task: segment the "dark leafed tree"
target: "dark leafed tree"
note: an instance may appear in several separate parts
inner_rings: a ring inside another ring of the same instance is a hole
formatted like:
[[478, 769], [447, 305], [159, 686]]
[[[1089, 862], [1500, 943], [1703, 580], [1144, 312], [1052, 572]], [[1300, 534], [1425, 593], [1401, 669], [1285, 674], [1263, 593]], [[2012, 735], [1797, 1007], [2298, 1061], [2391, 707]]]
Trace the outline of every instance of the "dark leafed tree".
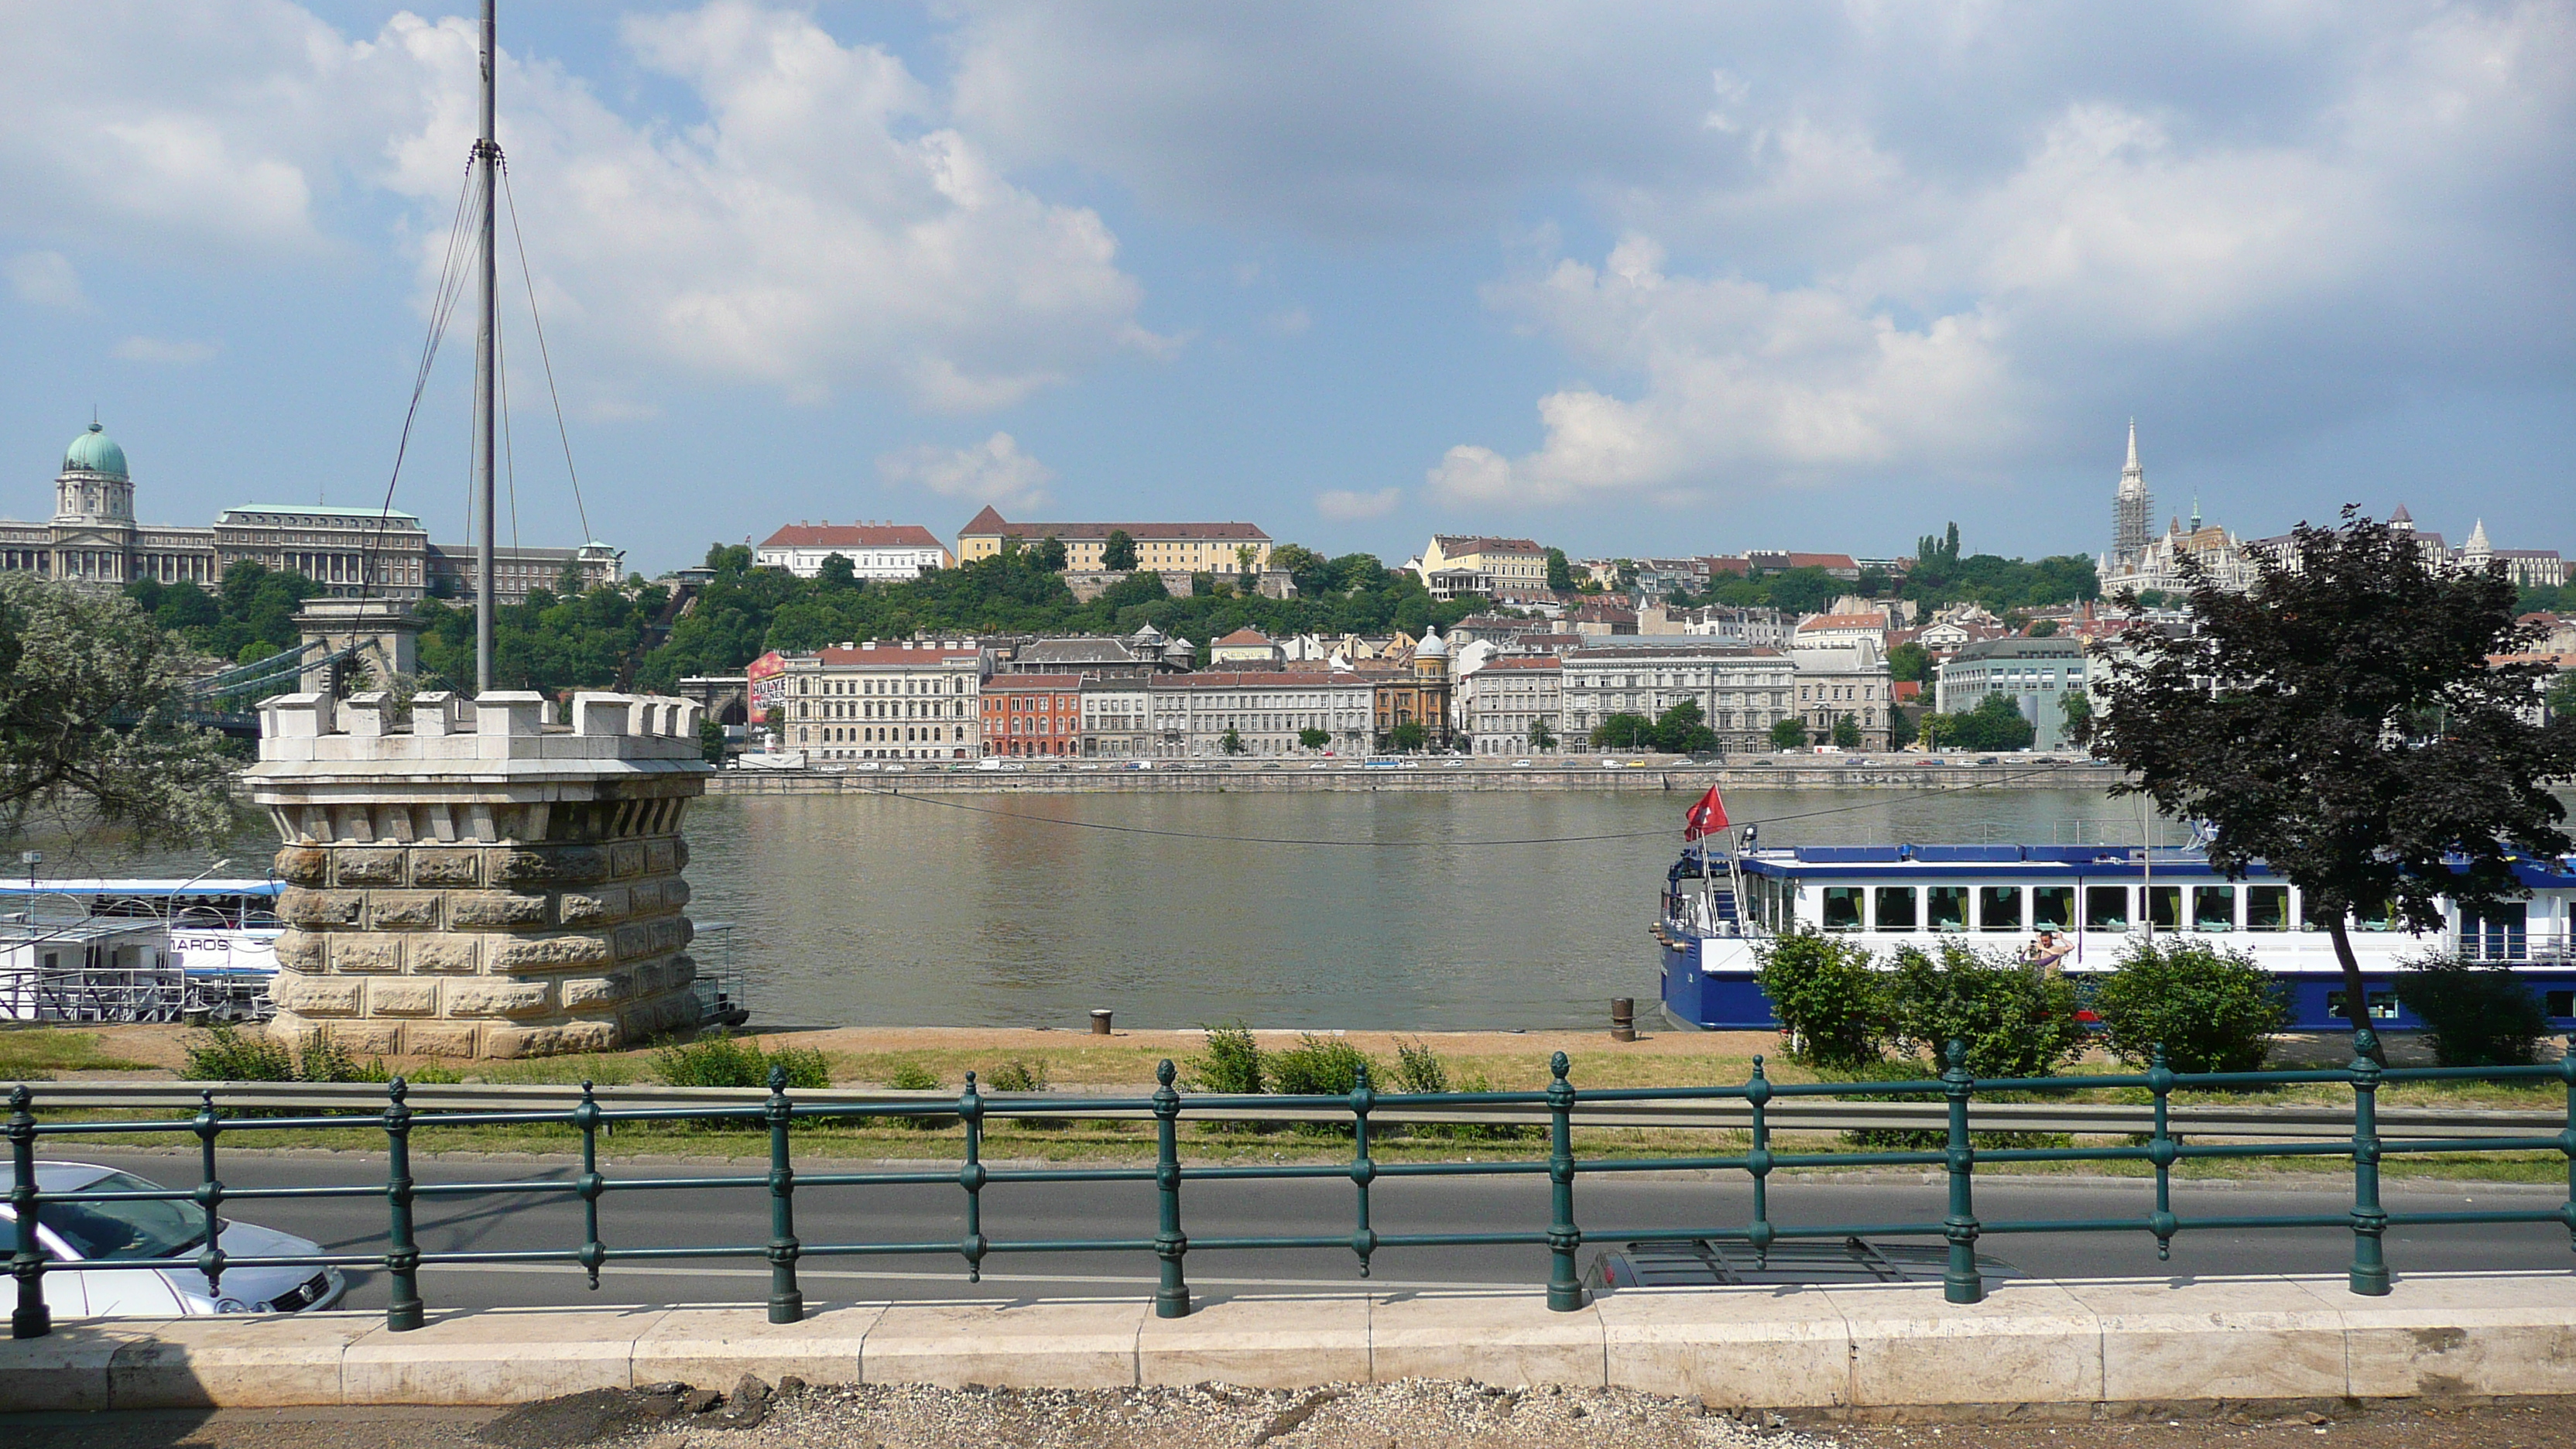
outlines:
[[1065, 569], [1068, 563], [1068, 550], [1059, 536], [1047, 535], [1031, 553], [1031, 559], [1037, 568], [1051, 572], [1059, 572]]
[[202, 844], [221, 838], [234, 824], [227, 790], [234, 765], [220, 737], [183, 719], [186, 652], [176, 637], [152, 625], [132, 599], [13, 576], [0, 576], [0, 839], [16, 835], [32, 810], [54, 807], [128, 828], [147, 841]]
[[1104, 539], [1101, 567], [1109, 571], [1131, 571], [1137, 567], [1137, 555], [1134, 539], [1123, 529], [1112, 529]]
[[2576, 776], [2576, 723], [2535, 723], [2542, 666], [2489, 662], [2530, 648], [2532, 631], [2516, 623], [2516, 588], [2503, 574], [2428, 567], [2413, 538], [2346, 509], [2340, 526], [2296, 528], [2287, 559], [2265, 557], [2251, 592], [2233, 595], [2191, 571], [2189, 632], [2139, 626], [2094, 647], [2111, 672], [2102, 710], [2078, 724], [2084, 744], [2131, 776], [2116, 792], [2145, 794], [2168, 814], [2207, 823], [2210, 862], [2236, 879], [2258, 860], [2297, 886], [2330, 937], [2343, 974], [2345, 1010], [2356, 1031], [2369, 1025], [2364, 987], [2349, 935], [2352, 914], [2386, 910], [2417, 931], [2441, 927], [2440, 895], [2472, 909], [2524, 894], [2510, 871], [2514, 856], [2558, 857], [2572, 846], [2550, 784]]

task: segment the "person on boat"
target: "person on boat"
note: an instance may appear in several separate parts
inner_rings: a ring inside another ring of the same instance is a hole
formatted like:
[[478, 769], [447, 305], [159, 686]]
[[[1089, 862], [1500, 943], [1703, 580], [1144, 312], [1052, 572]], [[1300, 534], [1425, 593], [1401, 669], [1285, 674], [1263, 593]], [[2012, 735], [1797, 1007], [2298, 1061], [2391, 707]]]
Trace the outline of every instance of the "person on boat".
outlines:
[[2024, 960], [2039, 970], [2043, 975], [2053, 977], [2060, 974], [2062, 960], [2073, 948], [2072, 937], [2062, 938], [2053, 930], [2041, 929], [2036, 940], [2025, 952]]

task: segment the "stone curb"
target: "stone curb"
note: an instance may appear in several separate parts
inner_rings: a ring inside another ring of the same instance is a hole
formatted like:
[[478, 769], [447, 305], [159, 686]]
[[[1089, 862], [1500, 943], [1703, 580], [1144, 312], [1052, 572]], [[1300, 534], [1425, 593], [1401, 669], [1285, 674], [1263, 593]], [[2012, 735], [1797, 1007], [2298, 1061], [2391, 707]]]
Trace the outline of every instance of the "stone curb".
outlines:
[[423, 1329], [394, 1335], [374, 1313], [338, 1312], [281, 1317], [63, 1321], [44, 1339], [0, 1341], [0, 1411], [350, 1405], [491, 1405], [670, 1380], [725, 1385], [747, 1371], [766, 1379], [1087, 1388], [1217, 1381], [1265, 1388], [1422, 1377], [1633, 1388], [1733, 1406], [1827, 1410], [1951, 1406], [2140, 1404], [2182, 1401], [2554, 1395], [2576, 1393], [2576, 1273], [2409, 1274], [2384, 1298], [2356, 1298], [2337, 1277], [2006, 1280], [1980, 1305], [1946, 1304], [1939, 1284], [1620, 1291], [1573, 1313], [1550, 1313], [1536, 1292], [1457, 1291], [1214, 1297], [1186, 1320], [1161, 1320], [1136, 1299], [869, 1303], [817, 1307], [798, 1325], [771, 1325], [760, 1307], [521, 1309], [433, 1313]]

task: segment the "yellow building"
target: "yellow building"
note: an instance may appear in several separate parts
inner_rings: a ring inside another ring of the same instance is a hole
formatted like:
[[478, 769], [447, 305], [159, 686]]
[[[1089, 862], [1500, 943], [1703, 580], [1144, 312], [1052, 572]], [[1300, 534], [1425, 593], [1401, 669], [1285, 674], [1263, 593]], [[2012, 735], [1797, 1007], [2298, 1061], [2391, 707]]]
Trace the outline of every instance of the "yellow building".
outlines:
[[1135, 544], [1137, 569], [1164, 572], [1242, 573], [1242, 548], [1252, 548], [1251, 572], [1267, 570], [1273, 543], [1257, 526], [1241, 523], [1010, 523], [988, 505], [959, 531], [957, 555], [962, 563], [999, 555], [1005, 538], [1029, 548], [1052, 536], [1066, 547], [1069, 571], [1099, 571], [1106, 567], [1101, 557], [1110, 533], [1123, 530]]
[[1545, 548], [1530, 540], [1476, 536], [1434, 536], [1420, 561], [1421, 576], [1434, 598], [1443, 600], [1470, 593], [1493, 599], [1523, 599], [1547, 593], [1547, 558]]

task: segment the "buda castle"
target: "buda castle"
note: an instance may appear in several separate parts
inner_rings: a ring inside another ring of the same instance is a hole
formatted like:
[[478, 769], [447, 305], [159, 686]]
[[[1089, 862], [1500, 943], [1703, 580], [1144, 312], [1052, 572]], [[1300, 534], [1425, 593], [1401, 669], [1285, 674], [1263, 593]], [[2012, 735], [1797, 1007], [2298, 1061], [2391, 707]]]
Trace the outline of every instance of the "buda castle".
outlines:
[[[137, 523], [134, 485], [122, 447], [95, 421], [67, 447], [55, 484], [55, 511], [49, 523], [0, 520], [0, 571], [31, 574], [109, 590], [143, 579], [214, 587], [231, 564], [244, 560], [310, 577], [331, 597], [472, 598], [475, 582], [475, 551], [471, 545], [448, 547], [431, 542], [419, 518], [406, 512], [298, 504], [249, 503], [224, 510], [210, 528]], [[501, 603], [521, 603], [531, 588], [553, 588], [569, 566], [587, 588], [622, 577], [623, 553], [596, 541], [579, 548], [496, 548], [494, 596]]]

